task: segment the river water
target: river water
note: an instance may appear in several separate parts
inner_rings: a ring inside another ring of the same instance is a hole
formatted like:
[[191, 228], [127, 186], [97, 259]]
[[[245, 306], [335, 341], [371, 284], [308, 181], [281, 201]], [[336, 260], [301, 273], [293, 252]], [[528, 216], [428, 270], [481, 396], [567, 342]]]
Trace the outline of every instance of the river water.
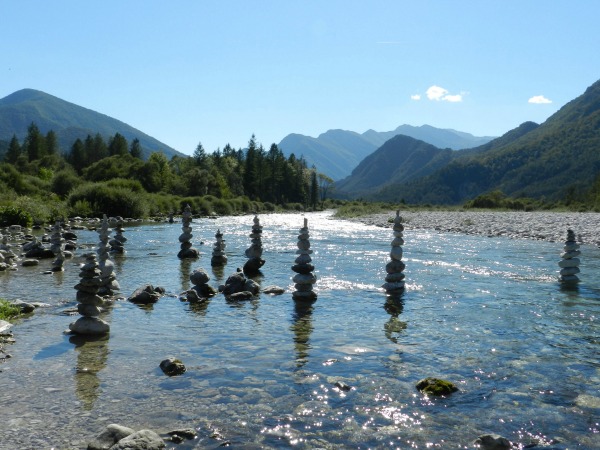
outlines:
[[[251, 216], [194, 220], [192, 241], [202, 254], [197, 261], [178, 260], [180, 224], [154, 223], [126, 227], [126, 255], [113, 258], [124, 298], [146, 283], [164, 287], [168, 293], [151, 307], [141, 307], [121, 299], [103, 316], [111, 327], [110, 338], [87, 342], [62, 333], [76, 317], [62, 314], [76, 305], [74, 288], [85, 248], [66, 264], [64, 273], [42, 275], [51, 262], [0, 274], [0, 297], [49, 303], [12, 327], [16, 342], [5, 348], [13, 356], [0, 365], [0, 449], [81, 449], [108, 424], [117, 423], [137, 429], [150, 428], [162, 434], [177, 428], [196, 428], [199, 438], [170, 448], [214, 448], [227, 443], [233, 448], [373, 448], [468, 448], [480, 434], [498, 433], [519, 447], [600, 449], [600, 249], [582, 245], [580, 284], [576, 291], [560, 289], [557, 277], [562, 244], [414, 231], [405, 231], [406, 291], [401, 298], [389, 299], [382, 290], [392, 237], [392, 230], [332, 219], [330, 213], [307, 214], [319, 298], [311, 305], [295, 304], [291, 295], [294, 258], [303, 215], [261, 215], [265, 264], [257, 280], [262, 286], [277, 285], [287, 290], [282, 296], [261, 295], [252, 300], [229, 302], [220, 294], [200, 306], [180, 301], [177, 295], [190, 287], [189, 271], [202, 267], [211, 275], [210, 284], [217, 286], [245, 262], [244, 251], [250, 244]], [[427, 376], [445, 378], [457, 384], [459, 391], [445, 398], [429, 398], [415, 390], [416, 381]], [[229, 262], [223, 271], [213, 270], [209, 264], [216, 229], [223, 231]], [[169, 356], [179, 357], [188, 369], [182, 376], [166, 377], [158, 365]], [[99, 243], [96, 231], [78, 231], [79, 246], [93, 248]], [[335, 387], [336, 381], [352, 387], [348, 392]]]

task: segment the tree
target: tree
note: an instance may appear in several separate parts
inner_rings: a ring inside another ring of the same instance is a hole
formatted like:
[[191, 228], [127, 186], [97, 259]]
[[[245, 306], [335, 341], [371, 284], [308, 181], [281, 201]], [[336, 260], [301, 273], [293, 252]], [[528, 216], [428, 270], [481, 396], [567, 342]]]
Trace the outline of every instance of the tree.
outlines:
[[[86, 147], [81, 139], [77, 139], [72, 145], [70, 154], [68, 159], [70, 163], [76, 171], [79, 175], [85, 166], [86, 168], [88, 158], [86, 152]], [[87, 136], [91, 139], [89, 135]]]
[[313, 209], [316, 209], [318, 203], [319, 197], [319, 186], [317, 180], [317, 174], [316, 167], [313, 166], [311, 173], [310, 196], [310, 203]]
[[332, 187], [333, 181], [333, 179], [326, 175], [321, 173], [318, 174], [319, 182], [319, 188], [321, 199], [321, 201], [322, 205], [323, 205], [327, 197], [328, 190]]
[[59, 153], [59, 149], [58, 140], [56, 134], [53, 130], [49, 130], [47, 134], [46, 135], [45, 140], [46, 154], [50, 155], [54, 155]]
[[109, 156], [120, 155], [124, 155], [128, 153], [128, 144], [126, 138], [118, 132], [109, 140], [108, 151]]
[[130, 152], [131, 156], [136, 157], [134, 158], [142, 159], [142, 148], [140, 142], [138, 138], [134, 138], [131, 144], [129, 152]]
[[28, 161], [31, 162], [39, 159], [46, 154], [46, 142], [45, 138], [40, 131], [36, 124], [32, 122], [28, 128], [28, 132], [25, 140], [24, 147], [28, 157]]
[[6, 153], [4, 157], [4, 161], [13, 164], [15, 164], [21, 154], [21, 147], [17, 138], [14, 134], [10, 142]]
[[205, 169], [207, 168], [207, 162], [208, 158], [206, 154], [205, 150], [201, 143], [198, 143], [198, 144], [194, 152], [193, 157], [196, 163], [200, 168]]

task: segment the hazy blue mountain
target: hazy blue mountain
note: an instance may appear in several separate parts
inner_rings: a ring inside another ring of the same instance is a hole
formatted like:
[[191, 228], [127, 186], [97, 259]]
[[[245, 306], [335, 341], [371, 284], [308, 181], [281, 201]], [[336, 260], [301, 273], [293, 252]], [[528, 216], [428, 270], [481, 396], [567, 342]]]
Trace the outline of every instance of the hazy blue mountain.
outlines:
[[477, 137], [470, 134], [448, 129], [440, 129], [426, 125], [418, 127], [403, 125], [392, 131], [380, 132], [369, 130], [361, 134], [352, 131], [340, 130], [330, 130], [315, 138], [298, 134], [287, 135], [278, 145], [287, 157], [293, 152], [297, 157], [303, 156], [310, 166], [314, 164], [319, 171], [326, 174], [335, 180], [339, 180], [348, 176], [360, 162], [390, 139], [400, 134], [415, 138], [442, 148], [449, 148], [455, 150], [473, 147], [489, 142], [493, 137]]
[[0, 99], [0, 141], [10, 141], [14, 133], [22, 144], [27, 133], [27, 129], [33, 121], [43, 134], [51, 130], [56, 133], [61, 151], [69, 152], [74, 141], [78, 138], [84, 140], [88, 134], [93, 136], [97, 133], [101, 134], [106, 141], [117, 132], [124, 136], [130, 144], [136, 137], [140, 142], [143, 152], [143, 157], [147, 158], [152, 152], [161, 151], [170, 159], [173, 155], [186, 156], [176, 150], [144, 133], [118, 120], [108, 116], [74, 104], [40, 91], [31, 89], [23, 89]]
[[[552, 200], [587, 191], [600, 174], [600, 80], [591, 86], [580, 96], [565, 105], [541, 125], [527, 122], [497, 139], [477, 148], [455, 152], [448, 164], [423, 177], [385, 183], [369, 190], [366, 197], [374, 200], [399, 201], [403, 199], [409, 202], [420, 203], [455, 204], [494, 190], [500, 190], [506, 194], [515, 197], [522, 196]], [[365, 196], [359, 191], [352, 191], [349, 196]]]

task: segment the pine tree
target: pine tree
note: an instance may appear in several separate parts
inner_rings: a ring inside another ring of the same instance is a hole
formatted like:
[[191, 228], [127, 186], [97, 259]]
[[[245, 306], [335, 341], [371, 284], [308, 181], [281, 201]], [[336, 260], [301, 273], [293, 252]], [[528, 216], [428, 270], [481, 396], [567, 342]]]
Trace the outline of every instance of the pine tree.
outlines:
[[129, 152], [130, 152], [131, 156], [136, 157], [134, 158], [142, 159], [142, 148], [140, 142], [138, 138], [134, 138], [131, 144]]
[[22, 152], [21, 146], [15, 134], [13, 136], [10, 142], [6, 153], [4, 157], [4, 161], [11, 164], [15, 164]]
[[36, 124], [32, 122], [28, 128], [28, 133], [25, 140], [24, 147], [28, 157], [29, 162], [33, 161], [38, 160], [46, 154], [45, 138], [40, 131]]

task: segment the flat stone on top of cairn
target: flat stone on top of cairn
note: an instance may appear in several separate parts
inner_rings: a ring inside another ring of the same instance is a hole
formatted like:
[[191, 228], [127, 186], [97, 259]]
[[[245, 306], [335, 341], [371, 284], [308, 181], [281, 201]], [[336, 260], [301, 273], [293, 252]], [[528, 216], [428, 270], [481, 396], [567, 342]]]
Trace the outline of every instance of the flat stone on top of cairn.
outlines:
[[296, 290], [291, 294], [294, 300], [312, 301], [316, 300], [317, 295], [313, 290], [313, 286], [317, 279], [313, 273], [314, 267], [311, 263], [312, 260], [310, 256], [313, 252], [310, 247], [308, 224], [307, 218], [304, 218], [304, 226], [300, 229], [297, 244], [298, 249], [295, 253], [299, 256], [295, 259], [295, 265], [291, 267], [296, 274], [293, 278]]
[[80, 270], [80, 282], [74, 287], [77, 291], [78, 311], [81, 316], [78, 320], [69, 325], [69, 329], [74, 333], [84, 335], [100, 335], [107, 334], [110, 330], [110, 325], [98, 317], [101, 312], [100, 307], [105, 304], [104, 299], [98, 295], [98, 290], [102, 282], [101, 277], [101, 273], [95, 253], [91, 252], [84, 255], [85, 259], [85, 263]]
[[572, 229], [567, 229], [567, 238], [564, 247], [563, 246], [564, 253], [561, 255], [562, 259], [559, 263], [560, 270], [559, 281], [565, 284], [575, 284], [580, 281], [577, 275], [580, 271], [579, 268], [580, 260], [578, 257], [581, 253], [579, 250], [580, 246], [576, 241], [575, 234]]
[[124, 229], [123, 226], [123, 218], [117, 218], [117, 224], [115, 228], [114, 227], [115, 232], [115, 236], [109, 242], [110, 247], [110, 252], [113, 253], [121, 254], [125, 253], [124, 244], [127, 240], [127, 238], [123, 236]]
[[225, 240], [223, 239], [223, 235], [220, 231], [220, 228], [215, 235], [216, 241], [213, 245], [213, 251], [211, 261], [211, 266], [215, 267], [218, 266], [222, 266], [226, 264], [228, 260], [224, 250], [226, 246]]
[[391, 244], [391, 249], [390, 256], [391, 260], [386, 266], [386, 270], [387, 274], [385, 280], [386, 282], [381, 286], [390, 294], [397, 294], [402, 292], [405, 287], [405, 276], [403, 272], [405, 268], [405, 265], [402, 261], [403, 252], [402, 247], [404, 243], [403, 236], [403, 232], [404, 228], [402, 224], [402, 218], [398, 209], [393, 224], [393, 229], [394, 239]]
[[192, 246], [191, 239], [193, 237], [192, 232], [191, 234], [192, 229], [190, 225], [192, 220], [191, 206], [187, 204], [184, 209], [182, 216], [182, 234], [178, 237], [181, 244], [180, 250], [177, 256], [181, 259], [194, 258], [199, 258], [199, 251]]
[[243, 267], [243, 272], [247, 274], [257, 274], [260, 268], [264, 265], [265, 261], [261, 258], [262, 254], [262, 245], [261, 236], [263, 227], [260, 224], [258, 216], [255, 215], [253, 222], [252, 231], [250, 235], [251, 241], [251, 246], [245, 251], [245, 255], [249, 258]]
[[98, 232], [100, 240], [97, 251], [99, 259], [99, 268], [101, 272], [101, 283], [98, 290], [99, 295], [113, 295], [115, 291], [121, 290], [114, 274], [114, 263], [109, 258], [109, 250], [108, 243], [110, 236], [110, 230], [108, 226], [108, 220], [106, 215], [104, 214], [101, 226]]
[[52, 229], [52, 233], [50, 239], [51, 245], [50, 250], [54, 253], [55, 257], [54, 262], [53, 260], [51, 272], [59, 272], [64, 270], [63, 265], [65, 260], [64, 247], [65, 240], [62, 236], [62, 228], [60, 222], [56, 221]]

